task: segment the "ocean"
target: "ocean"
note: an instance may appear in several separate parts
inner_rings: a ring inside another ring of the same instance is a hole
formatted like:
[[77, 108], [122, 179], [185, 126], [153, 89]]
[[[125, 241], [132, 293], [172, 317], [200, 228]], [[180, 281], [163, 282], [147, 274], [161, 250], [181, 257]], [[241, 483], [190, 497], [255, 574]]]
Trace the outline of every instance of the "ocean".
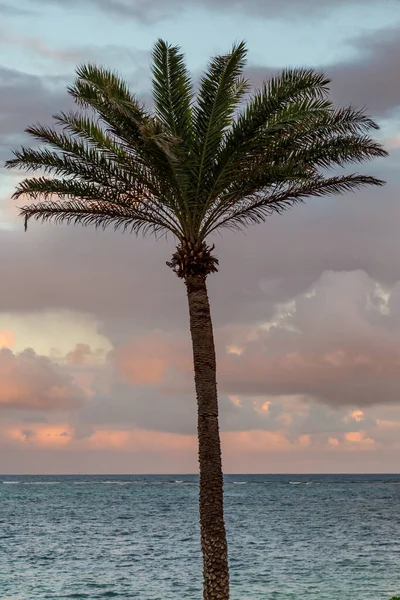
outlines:
[[[9, 476], [0, 476], [0, 600], [29, 600], [84, 599], [201, 600], [201, 559], [199, 543], [197, 476], [97, 476]], [[283, 475], [230, 475], [225, 477], [225, 506], [230, 556], [231, 594], [232, 600], [388, 600], [400, 591], [400, 476], [394, 475]]]

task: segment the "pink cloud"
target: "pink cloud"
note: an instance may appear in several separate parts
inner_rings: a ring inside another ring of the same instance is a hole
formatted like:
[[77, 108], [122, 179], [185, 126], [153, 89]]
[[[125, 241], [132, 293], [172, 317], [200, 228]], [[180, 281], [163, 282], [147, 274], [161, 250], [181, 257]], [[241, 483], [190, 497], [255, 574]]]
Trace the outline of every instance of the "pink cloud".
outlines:
[[94, 449], [101, 450], [107, 449], [112, 450], [122, 450], [132, 452], [142, 452], [169, 453], [196, 452], [197, 446], [197, 440], [195, 436], [174, 434], [156, 431], [146, 431], [138, 429], [128, 430], [120, 430], [105, 429], [94, 432], [86, 441], [82, 442], [89, 447]]
[[68, 352], [65, 357], [65, 361], [67, 365], [74, 367], [81, 367], [91, 365], [97, 365], [105, 362], [105, 352], [101, 349], [93, 350], [88, 344], [82, 343], [77, 343], [75, 347], [72, 351]]
[[270, 350], [266, 349], [264, 343], [255, 343], [249, 346], [241, 356], [228, 355], [221, 357], [219, 364], [219, 389], [232, 394], [304, 395], [334, 405], [364, 405], [400, 401], [400, 384], [398, 378], [398, 370], [400, 363], [400, 352], [395, 345], [389, 344], [386, 349], [362, 346], [346, 348], [331, 348], [324, 355], [300, 349], [295, 352], [280, 351], [274, 354], [273, 341]]
[[5, 348], [11, 349], [13, 346], [15, 342], [15, 337], [13, 332], [9, 330], [5, 329], [0, 329], [0, 349]]
[[74, 366], [80, 366], [86, 363], [92, 354], [91, 347], [87, 344], [80, 344], [82, 343], [76, 345], [74, 349], [66, 355], [66, 360], [67, 364]]
[[[325, 272], [309, 291], [294, 298], [288, 306], [277, 306], [269, 322], [216, 328], [218, 391], [231, 397], [300, 396], [335, 407], [346, 406], [357, 408], [377, 404], [400, 403], [400, 382], [397, 374], [400, 364], [400, 352], [398, 341], [400, 322], [395, 314], [391, 315], [388, 305], [391, 292], [385, 292], [362, 271], [348, 272]], [[163, 392], [187, 394], [193, 390], [193, 369], [189, 337], [153, 331], [147, 335], [136, 337], [112, 354], [119, 376], [132, 384], [158, 386]]]
[[190, 346], [179, 338], [170, 336], [160, 331], [156, 331], [142, 336], [135, 337], [127, 344], [110, 354], [115, 362], [118, 374], [125, 380], [138, 385], [150, 385], [161, 384], [166, 381], [171, 370], [185, 375], [190, 374], [192, 380], [192, 360]]
[[[19, 466], [22, 455], [29, 458], [28, 471], [37, 472], [38, 467], [44, 464], [52, 465], [53, 472], [65, 471], [67, 465], [78, 465], [73, 472], [136, 472], [140, 473], [161, 472], [197, 472], [197, 436], [143, 430], [139, 428], [98, 428], [85, 438], [76, 437], [73, 426], [55, 419], [54, 423], [3, 423], [0, 427], [0, 446], [3, 451], [0, 455], [11, 457]], [[327, 436], [304, 434], [291, 437], [285, 429], [277, 431], [243, 431], [222, 433], [223, 462], [225, 472], [235, 473], [246, 472], [270, 473], [275, 472], [321, 472], [321, 466], [328, 472], [375, 472], [376, 465], [386, 461], [387, 472], [394, 471], [397, 464], [394, 457], [400, 446], [395, 440], [384, 443], [375, 441], [375, 432], [356, 431]], [[3, 472], [17, 472], [22, 468], [11, 471], [8, 461], [3, 467]], [[50, 462], [47, 458], [49, 451], [55, 452]], [[368, 462], [364, 463], [367, 452]]]
[[353, 444], [357, 444], [361, 445], [365, 448], [371, 449], [376, 443], [374, 439], [368, 436], [367, 431], [359, 431], [357, 432], [347, 432], [344, 436], [344, 440]]
[[66, 410], [79, 407], [83, 404], [86, 395], [74, 382], [71, 376], [45, 356], [37, 355], [32, 349], [27, 349], [20, 353], [16, 354], [7, 349], [1, 349], [0, 354], [0, 408], [39, 410]]
[[46, 58], [54, 59], [63, 62], [76, 62], [81, 59], [82, 55], [81, 52], [74, 51], [60, 50], [46, 45], [41, 39], [29, 36], [6, 35], [4, 41], [21, 47], [25, 47], [29, 51]]
[[63, 424], [48, 425], [36, 424], [28, 427], [22, 425], [18, 426], [12, 426], [3, 433], [5, 437], [15, 442], [24, 446], [33, 446], [41, 448], [64, 448], [70, 444], [72, 437], [72, 432], [70, 426]]

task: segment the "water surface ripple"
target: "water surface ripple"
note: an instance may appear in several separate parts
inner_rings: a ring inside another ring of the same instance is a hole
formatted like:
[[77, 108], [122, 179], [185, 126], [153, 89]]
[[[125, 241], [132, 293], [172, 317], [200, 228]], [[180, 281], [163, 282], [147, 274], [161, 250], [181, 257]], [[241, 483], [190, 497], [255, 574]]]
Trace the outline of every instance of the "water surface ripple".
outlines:
[[[4, 476], [0, 476], [0, 600], [116, 599], [167, 600], [201, 600], [201, 558], [198, 539], [197, 476]], [[233, 600], [387, 600], [400, 591], [400, 476], [312, 476], [230, 475], [225, 478], [226, 510]]]

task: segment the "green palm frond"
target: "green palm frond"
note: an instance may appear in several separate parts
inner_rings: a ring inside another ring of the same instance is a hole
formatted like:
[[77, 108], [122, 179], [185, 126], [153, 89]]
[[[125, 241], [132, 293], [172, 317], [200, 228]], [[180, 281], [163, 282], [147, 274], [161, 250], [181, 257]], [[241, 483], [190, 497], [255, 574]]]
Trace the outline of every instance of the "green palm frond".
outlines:
[[56, 114], [54, 127], [35, 125], [25, 130], [40, 144], [39, 148], [19, 148], [5, 166], [40, 174], [22, 181], [15, 190], [14, 198], [27, 197], [35, 202], [20, 209], [23, 217], [105, 226], [113, 224], [118, 228], [154, 233], [169, 232], [192, 248], [201, 248], [206, 237], [220, 228], [242, 228], [304, 201], [308, 197], [349, 192], [364, 186], [384, 184], [380, 179], [364, 174], [326, 175], [327, 170], [386, 156], [386, 150], [370, 136], [379, 126], [360, 108], [334, 106], [329, 95], [329, 79], [321, 72], [306, 68], [288, 69], [270, 79], [251, 95], [243, 73], [247, 49], [243, 42], [235, 44], [229, 54], [212, 58], [201, 80], [196, 98], [181, 49], [158, 39], [153, 50], [152, 80], [155, 112], [149, 111], [131, 92], [126, 84], [116, 73], [92, 64], [78, 67], [76, 80], [69, 90], [79, 110]]
[[285, 124], [302, 119], [300, 107], [318, 108], [322, 111], [331, 106], [331, 102], [328, 98], [328, 85], [330, 81], [322, 73], [307, 69], [288, 69], [283, 71], [281, 75], [273, 77], [263, 85], [261, 90], [255, 93], [232, 126], [217, 161], [223, 165], [230, 155], [235, 153], [246, 147], [250, 142], [254, 142], [261, 133], [275, 123], [275, 131]]
[[[262, 127], [258, 127], [252, 134], [244, 135], [240, 143], [238, 136], [235, 140], [235, 123], [227, 136], [224, 144], [215, 159], [213, 167], [213, 186], [204, 205], [205, 210], [209, 209], [215, 198], [219, 196], [235, 177], [241, 176], [243, 168], [247, 169], [249, 164], [254, 163], [254, 159], [261, 158], [264, 165], [272, 154], [277, 145], [282, 144], [284, 140], [289, 140], [290, 145], [299, 127], [308, 121], [326, 113], [330, 106], [330, 101], [318, 98], [314, 99], [305, 98], [298, 102], [285, 106], [278, 111], [269, 115], [269, 119], [264, 122]], [[276, 162], [278, 156], [275, 151], [272, 161]]]
[[[132, 231], [138, 232], [142, 230], [141, 224], [142, 220], [146, 230], [150, 230], [151, 221], [155, 223], [157, 231], [171, 232], [179, 238], [180, 234], [179, 229], [180, 225], [173, 213], [159, 203], [144, 201], [139, 194], [124, 194], [105, 188], [100, 187], [92, 183], [87, 183], [77, 180], [62, 180], [39, 177], [22, 181], [14, 194], [15, 199], [25, 195], [34, 200], [41, 199], [45, 201], [22, 207], [21, 212], [25, 219], [25, 228], [32, 217], [38, 220], [50, 220], [53, 213], [55, 222], [61, 222], [64, 214], [67, 222], [81, 223], [86, 225], [91, 223], [89, 216], [92, 212], [95, 218], [93, 222], [97, 226], [105, 224], [104, 226], [111, 224], [113, 218], [118, 218], [118, 228], [123, 227], [125, 231], [129, 226]], [[77, 220], [73, 220], [72, 212], [74, 207], [78, 207]], [[106, 217], [111, 216], [111, 220]]]
[[164, 125], [171, 135], [181, 140], [186, 150], [190, 148], [192, 135], [192, 107], [193, 91], [191, 79], [185, 63], [185, 58], [178, 46], [172, 46], [159, 39], [153, 50], [152, 80], [153, 88], [153, 94], [156, 116]]
[[73, 85], [67, 89], [78, 105], [86, 109], [93, 109], [103, 118], [105, 123], [115, 120], [121, 126], [129, 123], [130, 134], [137, 133], [141, 124], [142, 124], [152, 117], [146, 110], [143, 104], [139, 102], [129, 89], [125, 82], [114, 72], [94, 64], [80, 65], [75, 72], [77, 76]]
[[112, 204], [108, 201], [82, 201], [75, 199], [73, 200], [64, 200], [62, 204], [53, 201], [40, 203], [32, 206], [28, 205], [20, 209], [20, 214], [24, 218], [26, 230], [28, 221], [32, 218], [38, 221], [53, 221], [57, 223], [78, 224], [85, 226], [92, 225], [96, 228], [105, 228], [111, 225], [116, 230], [122, 229], [124, 232], [129, 231], [137, 234], [150, 232], [159, 235], [166, 235], [171, 229], [167, 227], [164, 220], [151, 213], [147, 214], [146, 210], [133, 211], [118, 204]]
[[118, 144], [132, 152], [156, 174], [166, 181], [176, 200], [176, 208], [182, 207], [184, 192], [184, 183], [180, 179], [173, 152], [176, 142], [169, 132], [164, 129], [161, 123], [145, 110], [143, 106], [129, 91], [125, 83], [114, 73], [93, 65], [78, 67], [76, 81], [69, 91], [79, 105], [92, 110], [97, 113], [103, 122], [107, 134], [113, 137]]
[[216, 57], [211, 61], [206, 72], [201, 81], [197, 99], [197, 104], [194, 109], [195, 152], [197, 179], [196, 196], [204, 195], [209, 186], [210, 170], [223, 140], [226, 131], [231, 124], [234, 113], [241, 99], [248, 88], [247, 82], [241, 77], [245, 63], [245, 59], [247, 52], [245, 44], [242, 42], [234, 46], [230, 54]]
[[290, 160], [294, 160], [297, 158], [301, 164], [312, 166], [316, 168], [330, 169], [336, 166], [344, 167], [348, 164], [355, 162], [359, 162], [381, 157], [385, 155], [380, 144], [372, 140], [366, 136], [358, 136], [353, 135], [345, 137], [338, 137], [335, 139], [318, 141], [300, 150], [294, 150]]
[[336, 176], [328, 178], [321, 177], [304, 177], [303, 182], [299, 179], [291, 182], [277, 184], [271, 187], [270, 193], [255, 190], [252, 194], [248, 194], [240, 200], [237, 198], [232, 207], [224, 210], [218, 215], [218, 219], [214, 218], [212, 223], [204, 232], [205, 236], [220, 228], [241, 229], [253, 224], [264, 222], [267, 217], [275, 213], [279, 214], [310, 197], [319, 197], [346, 193], [354, 191], [366, 185], [382, 186], [386, 182], [371, 176], [351, 174], [346, 176]]
[[322, 73], [307, 69], [288, 69], [283, 71], [281, 75], [273, 77], [263, 85], [262, 90], [255, 93], [236, 119], [232, 124], [214, 160], [213, 169], [213, 186], [205, 205], [205, 210], [209, 208], [210, 201], [222, 191], [243, 161], [243, 157], [263, 153], [267, 145], [295, 126], [303, 122], [307, 118], [318, 115], [322, 116], [333, 105], [327, 97], [329, 79]]

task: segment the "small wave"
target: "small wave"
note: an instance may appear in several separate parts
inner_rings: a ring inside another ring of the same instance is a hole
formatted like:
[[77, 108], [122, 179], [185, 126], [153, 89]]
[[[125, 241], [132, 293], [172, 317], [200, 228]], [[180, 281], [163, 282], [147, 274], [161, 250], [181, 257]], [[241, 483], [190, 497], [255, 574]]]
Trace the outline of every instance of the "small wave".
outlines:
[[321, 483], [320, 482], [308, 481], [289, 481], [289, 484], [292, 485], [321, 485]]
[[184, 483], [183, 480], [174, 480], [175, 485], [176, 484], [180, 484]]
[[92, 481], [76, 481], [72, 483], [75, 485], [126, 485], [130, 485], [140, 483], [136, 481], [102, 481], [94, 480]]
[[58, 481], [52, 481], [50, 482], [20, 482], [24, 485], [57, 485], [62, 483], [64, 482]]
[[64, 482], [58, 481], [45, 482], [19, 481], [2, 481], [2, 484], [9, 485], [55, 485], [63, 483]]
[[124, 482], [111, 480], [109, 481], [103, 481], [98, 483], [101, 483], [107, 485], [119, 485]]
[[240, 485], [244, 485], [248, 482], [238, 481], [233, 481], [233, 484]]
[[76, 485], [99, 485], [103, 484], [108, 485], [121, 485], [129, 482], [114, 481], [110, 481], [90, 480], [87, 480], [83, 481], [74, 481], [73, 484]]
[[63, 482], [58, 481], [44, 482], [21, 481], [2, 481], [3, 484], [10, 485], [55, 485], [63, 483]]
[[121, 486], [132, 485], [147, 485], [147, 483], [145, 482], [139, 481], [133, 480], [135, 481], [102, 481], [97, 483], [99, 483], [109, 485], [117, 485]]
[[117, 481], [112, 480], [108, 481], [102, 481], [86, 482], [90, 484], [92, 483], [106, 485], [115, 485], [119, 486], [132, 485], [136, 485], [142, 482], [134, 481]]

